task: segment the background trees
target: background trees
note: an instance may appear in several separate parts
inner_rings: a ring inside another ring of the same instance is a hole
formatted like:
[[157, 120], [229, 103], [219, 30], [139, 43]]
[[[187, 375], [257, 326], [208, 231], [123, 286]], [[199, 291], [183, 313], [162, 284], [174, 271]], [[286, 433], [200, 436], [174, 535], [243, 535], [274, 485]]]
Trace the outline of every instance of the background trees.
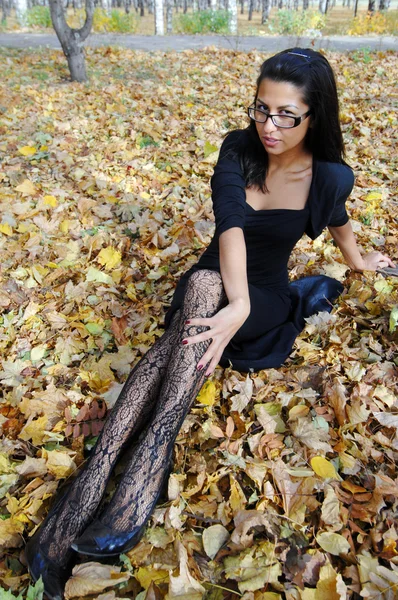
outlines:
[[198, 34], [216, 33], [220, 34], [245, 35], [281, 34], [298, 37], [305, 36], [312, 38], [324, 35], [343, 34], [366, 35], [370, 33], [395, 35], [398, 25], [398, 10], [388, 11], [390, 0], [0, 0], [2, 15], [0, 29], [7, 29], [8, 20], [14, 24], [14, 28], [28, 26], [40, 29], [54, 27], [68, 62], [72, 80], [84, 81], [86, 77], [84, 62], [83, 44], [92, 29], [97, 33], [134, 33], [163, 35], [167, 33]]

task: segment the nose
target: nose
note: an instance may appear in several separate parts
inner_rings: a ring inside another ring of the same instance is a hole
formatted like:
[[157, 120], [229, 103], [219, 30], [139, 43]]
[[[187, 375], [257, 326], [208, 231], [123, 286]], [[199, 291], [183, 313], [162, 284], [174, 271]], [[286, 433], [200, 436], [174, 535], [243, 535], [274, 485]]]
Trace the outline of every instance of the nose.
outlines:
[[277, 130], [277, 128], [270, 117], [268, 117], [268, 118], [262, 125], [262, 126], [264, 133], [268, 134]]

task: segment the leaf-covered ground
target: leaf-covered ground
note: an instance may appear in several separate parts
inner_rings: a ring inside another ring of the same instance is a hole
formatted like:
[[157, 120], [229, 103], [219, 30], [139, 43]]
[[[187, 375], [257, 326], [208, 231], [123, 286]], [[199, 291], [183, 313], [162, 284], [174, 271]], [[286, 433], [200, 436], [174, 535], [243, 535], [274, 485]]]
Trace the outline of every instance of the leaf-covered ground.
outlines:
[[[224, 132], [246, 125], [245, 108], [252, 100], [255, 78], [265, 55], [210, 49], [198, 52], [148, 54], [110, 48], [86, 51], [91, 79], [89, 85], [69, 84], [63, 54], [49, 49], [33, 53], [1, 50], [0, 118], [1, 268], [0, 293], [1, 316], [0, 491], [0, 580], [3, 588], [16, 595], [30, 585], [23, 558], [23, 543], [42, 521], [58, 485], [79, 466], [100, 429], [107, 404], [111, 407], [131, 367], [162, 332], [163, 316], [178, 278], [199, 256], [213, 233], [209, 181]], [[343, 280], [346, 290], [331, 316], [312, 317], [283, 368], [245, 375], [219, 368], [202, 390], [176, 441], [174, 468], [164, 500], [156, 510], [142, 541], [134, 550], [117, 560], [80, 566], [67, 585], [67, 597], [114, 598], [215, 600], [242, 597], [246, 600], [338, 600], [366, 598], [392, 600], [398, 596], [397, 458], [398, 454], [396, 376], [397, 279], [349, 272], [327, 232], [314, 242], [303, 238], [291, 259], [291, 277], [323, 272]], [[381, 248], [397, 259], [397, 201], [394, 195], [396, 113], [392, 101], [397, 72], [395, 55], [359, 53], [351, 55], [327, 54], [338, 76], [347, 159], [356, 172], [356, 186], [348, 203], [354, 229], [363, 249]]]

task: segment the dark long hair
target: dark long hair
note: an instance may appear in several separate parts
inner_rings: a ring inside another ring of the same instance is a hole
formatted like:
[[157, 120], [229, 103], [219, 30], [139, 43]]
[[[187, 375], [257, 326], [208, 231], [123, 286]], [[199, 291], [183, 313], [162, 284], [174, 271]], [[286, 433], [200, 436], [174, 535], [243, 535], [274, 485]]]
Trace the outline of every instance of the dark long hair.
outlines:
[[[311, 126], [308, 130], [304, 141], [307, 149], [311, 152], [315, 159], [345, 164], [343, 139], [339, 121], [339, 105], [335, 77], [332, 69], [326, 58], [321, 54], [311, 49], [293, 48], [281, 52], [268, 59], [262, 64], [259, 76], [257, 80], [256, 99], [261, 82], [266, 78], [276, 82], [289, 82], [302, 90], [304, 102], [309, 106], [311, 113]], [[260, 188], [264, 193], [267, 189], [265, 183], [268, 167], [268, 155], [257, 133], [255, 122], [251, 120], [250, 124], [247, 128], [246, 142], [238, 151], [247, 186], [253, 185]]]

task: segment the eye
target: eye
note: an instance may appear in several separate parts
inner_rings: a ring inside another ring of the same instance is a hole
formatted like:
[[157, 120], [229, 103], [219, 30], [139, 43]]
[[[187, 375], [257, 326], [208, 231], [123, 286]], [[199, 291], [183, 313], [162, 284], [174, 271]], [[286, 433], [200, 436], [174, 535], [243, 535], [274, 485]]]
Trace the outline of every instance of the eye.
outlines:
[[279, 114], [283, 115], [286, 114], [284, 115], [294, 116], [294, 113], [292, 111], [288, 110], [283, 110], [279, 111]]
[[268, 107], [265, 105], [260, 103], [256, 105], [256, 109], [260, 110], [264, 112], [267, 112], [268, 111]]

